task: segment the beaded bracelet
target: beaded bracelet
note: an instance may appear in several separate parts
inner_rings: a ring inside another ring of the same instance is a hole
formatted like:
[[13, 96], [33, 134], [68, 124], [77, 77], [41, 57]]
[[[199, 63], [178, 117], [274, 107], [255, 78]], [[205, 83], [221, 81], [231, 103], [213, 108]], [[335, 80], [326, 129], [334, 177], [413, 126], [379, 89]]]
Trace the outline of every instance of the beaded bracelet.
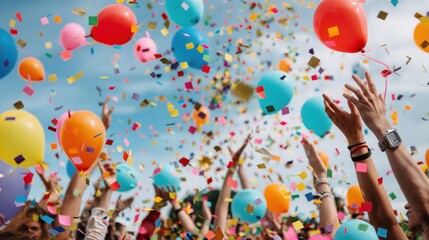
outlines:
[[328, 197], [330, 197], [334, 199], [334, 197], [332, 193], [330, 192], [323, 192], [325, 193], [321, 194], [319, 199], [320, 201]]
[[315, 180], [315, 184], [314, 184], [317, 189], [318, 185], [323, 184], [327, 184], [329, 187], [329, 184], [326, 178], [320, 178]]

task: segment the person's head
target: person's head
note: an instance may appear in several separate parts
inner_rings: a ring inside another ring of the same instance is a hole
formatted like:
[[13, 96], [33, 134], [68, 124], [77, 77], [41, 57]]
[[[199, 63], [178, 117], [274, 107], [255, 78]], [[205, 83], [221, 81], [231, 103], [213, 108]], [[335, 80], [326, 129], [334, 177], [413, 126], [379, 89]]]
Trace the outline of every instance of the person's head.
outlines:
[[26, 204], [16, 216], [10, 220], [10, 221], [0, 232], [4, 234], [8, 233], [16, 235], [23, 235], [30, 237], [30, 239], [40, 240], [49, 239], [49, 234], [48, 230], [51, 226], [39, 218], [43, 215], [49, 215], [46, 211], [40, 207], [39, 207], [37, 203], [33, 204], [28, 201]]
[[413, 212], [408, 202], [405, 206], [404, 206], [407, 211], [406, 214], [408, 218], [408, 224], [407, 224], [409, 229], [414, 232], [419, 232], [422, 228], [421, 224], [420, 223]]

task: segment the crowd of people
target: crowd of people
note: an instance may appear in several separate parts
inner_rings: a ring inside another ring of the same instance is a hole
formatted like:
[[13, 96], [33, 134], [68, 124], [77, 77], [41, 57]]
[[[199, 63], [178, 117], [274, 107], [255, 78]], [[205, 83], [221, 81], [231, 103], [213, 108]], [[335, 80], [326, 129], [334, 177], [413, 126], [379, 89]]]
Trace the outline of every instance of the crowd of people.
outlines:
[[[39, 201], [28, 201], [16, 216], [1, 226], [0, 239], [16, 240], [33, 239], [39, 240], [54, 239], [182, 239], [366, 239], [373, 239], [363, 231], [358, 238], [346, 235], [353, 230], [340, 227], [349, 219], [360, 219], [370, 224], [377, 232], [379, 239], [429, 239], [429, 179], [414, 160], [401, 140], [399, 135], [386, 118], [386, 107], [383, 95], [378, 93], [371, 75], [366, 72], [366, 82], [353, 74], [356, 85], [345, 84], [351, 94], [344, 94], [350, 111], [343, 110], [330, 96], [323, 95], [326, 113], [347, 140], [350, 159], [357, 167], [360, 163], [366, 165], [366, 171], [355, 171], [365, 203], [372, 203], [366, 219], [361, 208], [346, 208], [342, 196], [334, 196], [328, 176], [327, 169], [319, 155], [313, 142], [307, 135], [302, 138], [302, 145], [313, 173], [315, 194], [314, 199], [318, 201], [318, 218], [300, 219], [296, 216], [275, 213], [269, 210], [257, 223], [249, 224], [232, 216], [228, 199], [232, 199], [235, 193], [229, 182], [237, 172], [241, 189], [251, 189], [242, 155], [252, 138], [250, 133], [240, 148], [235, 151], [230, 147], [231, 162], [223, 178], [223, 183], [220, 189], [207, 192], [196, 199], [191, 197], [182, 200], [177, 198], [179, 189], [154, 186], [155, 193], [153, 206], [141, 222], [137, 232], [132, 232], [115, 219], [133, 204], [133, 197], [124, 200], [120, 197], [116, 202], [115, 212], [108, 212], [113, 190], [110, 186], [116, 177], [116, 171], [107, 154], [103, 153], [92, 167], [83, 173], [75, 172], [63, 194], [59, 185], [58, 175], [45, 173], [41, 167], [36, 169], [46, 188], [46, 195]], [[408, 202], [406, 205], [408, 221], [399, 222], [382, 184], [371, 156], [373, 146], [368, 146], [363, 131], [363, 122], [378, 140], [381, 150], [385, 152], [392, 170], [400, 187]], [[102, 119], [106, 129], [110, 127], [113, 108], [108, 108], [109, 97], [103, 105]], [[89, 184], [96, 189], [91, 201], [82, 202], [82, 195]], [[97, 182], [88, 184], [88, 178], [97, 167], [103, 174]], [[58, 216], [70, 216], [78, 227], [64, 225]], [[55, 206], [59, 211], [55, 215], [47, 210], [48, 206]], [[169, 206], [171, 210], [169, 215], [163, 216], [161, 209]], [[55, 220], [49, 223], [40, 216], [49, 216]], [[298, 229], [293, 223], [299, 221], [304, 225]], [[339, 219], [340, 215], [347, 216]]]

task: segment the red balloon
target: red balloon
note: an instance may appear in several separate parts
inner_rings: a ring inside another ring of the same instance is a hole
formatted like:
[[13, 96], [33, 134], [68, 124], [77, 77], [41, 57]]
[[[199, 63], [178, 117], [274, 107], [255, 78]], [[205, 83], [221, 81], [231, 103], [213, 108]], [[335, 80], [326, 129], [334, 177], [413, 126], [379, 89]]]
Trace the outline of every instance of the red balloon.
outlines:
[[366, 15], [361, 3], [356, 0], [322, 0], [315, 12], [313, 23], [316, 34], [323, 44], [329, 48], [337, 51], [351, 53], [362, 51], [366, 45], [367, 41], [367, 28]]
[[95, 40], [101, 43], [109, 45], [122, 45], [130, 41], [134, 35], [134, 32], [132, 32], [132, 26], [137, 24], [137, 20], [135, 15], [132, 10], [125, 6], [117, 4], [113, 4], [106, 7], [100, 11], [97, 17], [98, 19], [98, 25], [92, 27], [91, 32], [91, 37]]

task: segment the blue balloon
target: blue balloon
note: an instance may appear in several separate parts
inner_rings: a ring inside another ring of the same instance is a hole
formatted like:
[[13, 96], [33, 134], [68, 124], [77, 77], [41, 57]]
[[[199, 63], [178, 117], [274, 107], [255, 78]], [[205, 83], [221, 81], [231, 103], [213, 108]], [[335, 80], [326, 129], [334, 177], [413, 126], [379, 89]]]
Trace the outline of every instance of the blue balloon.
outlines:
[[364, 240], [362, 239], [369, 240], [376, 240], [378, 239], [377, 234], [373, 226], [366, 222], [361, 220], [356, 219], [352, 219], [345, 222], [338, 228], [334, 237], [334, 240]]
[[315, 97], [311, 98], [305, 102], [301, 110], [301, 114], [302, 120], [305, 126], [310, 130], [314, 131], [315, 134], [321, 137], [325, 135], [327, 131], [329, 131], [332, 126], [332, 122], [329, 118], [324, 109], [325, 109], [322, 97]]
[[121, 163], [116, 166], [116, 179], [120, 187], [120, 188], [116, 190], [120, 192], [125, 192], [133, 189], [137, 186], [138, 172], [132, 167], [125, 163]]
[[178, 30], [174, 36], [172, 42], [172, 50], [175, 56], [179, 63], [187, 62], [188, 66], [192, 68], [198, 69], [202, 69], [204, 65], [208, 65], [210, 63], [208, 61], [204, 60], [204, 56], [210, 56], [210, 49], [203, 46], [209, 46], [209, 42], [207, 38], [204, 34], [194, 27], [186, 27]]
[[6, 76], [14, 67], [17, 61], [17, 58], [18, 54], [14, 39], [12, 37], [8, 32], [1, 28], [0, 29], [0, 79]]
[[26, 199], [30, 191], [31, 185], [25, 186], [23, 178], [25, 175], [20, 173], [28, 173], [28, 170], [21, 168], [16, 168], [14, 174], [10, 177], [10, 173], [13, 167], [0, 160], [0, 174], [4, 175], [0, 180], [0, 197], [1, 201], [0, 208], [0, 213], [3, 217], [4, 222], [6, 222], [13, 218], [20, 210], [22, 206], [17, 208], [15, 202], [18, 196], [25, 196]]
[[76, 169], [72, 162], [69, 160], [68, 160], [66, 165], [66, 169], [68, 177], [71, 178], [72, 178], [72, 177], [76, 171]]
[[[267, 204], [263, 194], [255, 190], [250, 189], [246, 189], [237, 193], [234, 198], [232, 202], [231, 208], [233, 217], [238, 219], [244, 222], [247, 222], [251, 224], [257, 222], [261, 220], [265, 217], [267, 209]], [[253, 209], [253, 214], [251, 210], [248, 209]]]
[[273, 114], [277, 112], [286, 106], [291, 100], [293, 95], [294, 89], [294, 85], [292, 81], [286, 76], [284, 72], [280, 71], [273, 71], [264, 75], [260, 80], [258, 84], [256, 89], [260, 106], [264, 114]]
[[203, 0], [168, 0], [165, 2], [166, 12], [169, 18], [177, 24], [183, 27], [193, 26], [199, 22], [203, 15], [204, 9], [204, 5]]
[[154, 172], [154, 176], [153, 177], [155, 186], [167, 189], [167, 187], [174, 188], [178, 191], [180, 190], [180, 179], [177, 174], [176, 170], [169, 164], [164, 164], [157, 167]]

